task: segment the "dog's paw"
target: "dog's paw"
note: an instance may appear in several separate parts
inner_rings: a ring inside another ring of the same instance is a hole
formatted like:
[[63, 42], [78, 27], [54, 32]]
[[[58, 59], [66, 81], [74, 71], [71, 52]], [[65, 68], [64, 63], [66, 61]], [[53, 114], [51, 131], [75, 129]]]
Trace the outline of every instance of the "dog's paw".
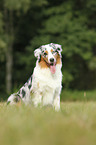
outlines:
[[55, 98], [54, 102], [53, 107], [55, 110], [55, 111], [59, 112], [57, 111], [60, 111], [60, 98], [58, 97], [59, 98]]

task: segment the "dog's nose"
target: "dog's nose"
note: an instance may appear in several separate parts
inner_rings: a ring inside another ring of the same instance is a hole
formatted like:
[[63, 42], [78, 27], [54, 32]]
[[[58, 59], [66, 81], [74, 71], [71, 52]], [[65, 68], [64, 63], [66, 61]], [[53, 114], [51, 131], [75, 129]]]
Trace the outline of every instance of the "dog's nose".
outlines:
[[50, 58], [50, 62], [54, 62], [54, 58]]

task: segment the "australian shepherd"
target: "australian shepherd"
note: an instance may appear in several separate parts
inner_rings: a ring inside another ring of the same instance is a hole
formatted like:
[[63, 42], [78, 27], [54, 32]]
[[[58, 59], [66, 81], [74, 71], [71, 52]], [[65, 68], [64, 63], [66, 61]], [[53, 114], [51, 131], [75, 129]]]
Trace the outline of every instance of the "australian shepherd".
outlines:
[[26, 104], [31, 104], [33, 103], [37, 108], [38, 104], [40, 106], [50, 105], [57, 111], [61, 110], [60, 109], [60, 96], [62, 85], [62, 77], [61, 66], [62, 68], [61, 54], [62, 50], [61, 45], [52, 43], [45, 45], [43, 45], [34, 51], [34, 54], [37, 59], [36, 66], [34, 69], [33, 73], [26, 83], [24, 85], [18, 92], [13, 94], [10, 96], [9, 97], [7, 101], [7, 104], [15, 104], [22, 101], [23, 102]]

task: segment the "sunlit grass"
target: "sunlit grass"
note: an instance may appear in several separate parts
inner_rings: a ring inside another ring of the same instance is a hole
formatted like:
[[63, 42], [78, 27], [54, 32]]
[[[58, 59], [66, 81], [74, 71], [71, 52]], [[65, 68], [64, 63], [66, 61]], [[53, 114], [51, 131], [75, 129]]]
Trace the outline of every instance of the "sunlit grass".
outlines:
[[54, 145], [95, 145], [96, 143], [96, 103], [92, 102], [85, 102], [67, 103], [69, 102], [62, 103], [61, 101], [61, 110], [62, 111], [58, 112], [53, 111], [53, 109], [49, 107], [40, 108], [36, 108], [28, 106], [23, 106], [23, 105], [19, 107], [17, 106], [6, 106], [6, 103], [1, 103], [0, 106], [0, 144], [3, 145]]

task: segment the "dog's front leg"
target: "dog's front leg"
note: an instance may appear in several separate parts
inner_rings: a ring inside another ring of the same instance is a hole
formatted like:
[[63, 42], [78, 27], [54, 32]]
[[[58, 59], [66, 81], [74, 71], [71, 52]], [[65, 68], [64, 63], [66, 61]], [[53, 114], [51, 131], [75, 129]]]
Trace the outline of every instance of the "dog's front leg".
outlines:
[[39, 107], [37, 106], [41, 105], [42, 97], [42, 93], [41, 93], [37, 91], [36, 92], [35, 91], [31, 97], [33, 103], [35, 107]]
[[50, 105], [54, 104], [53, 103], [53, 99], [54, 93], [53, 89], [49, 88], [47, 88], [43, 93], [43, 99], [42, 97], [43, 106]]
[[60, 109], [60, 95], [61, 89], [56, 89], [54, 98], [53, 103], [53, 108], [56, 110], [54, 111], [59, 111]]

